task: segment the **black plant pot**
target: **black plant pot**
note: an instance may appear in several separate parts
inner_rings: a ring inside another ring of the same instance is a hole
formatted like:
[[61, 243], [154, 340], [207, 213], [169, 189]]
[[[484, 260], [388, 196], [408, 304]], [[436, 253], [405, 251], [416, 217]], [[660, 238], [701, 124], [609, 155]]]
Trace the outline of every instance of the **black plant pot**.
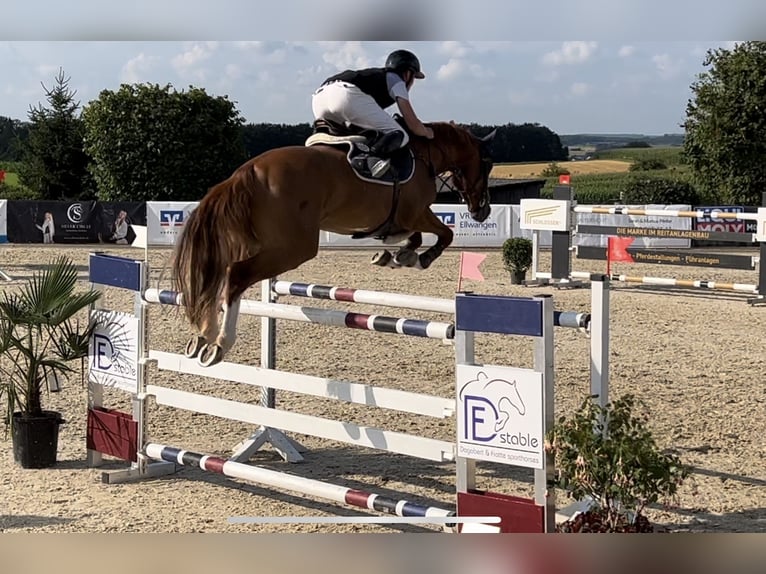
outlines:
[[19, 412], [13, 413], [13, 448], [15, 462], [19, 464], [24, 468], [46, 468], [54, 466], [57, 461], [59, 426], [64, 423], [60, 413], [52, 411], [43, 411], [42, 416], [26, 416]]
[[510, 271], [511, 284], [523, 284], [526, 277], [526, 271], [520, 271], [515, 269]]

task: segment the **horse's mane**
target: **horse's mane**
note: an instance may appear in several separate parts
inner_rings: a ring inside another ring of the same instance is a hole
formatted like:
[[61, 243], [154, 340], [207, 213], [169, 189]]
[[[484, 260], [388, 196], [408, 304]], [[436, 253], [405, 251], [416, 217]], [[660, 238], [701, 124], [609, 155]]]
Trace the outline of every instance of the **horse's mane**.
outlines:
[[454, 143], [467, 145], [475, 141], [475, 136], [466, 128], [451, 122], [433, 122], [425, 124], [433, 130], [435, 139], [457, 140]]

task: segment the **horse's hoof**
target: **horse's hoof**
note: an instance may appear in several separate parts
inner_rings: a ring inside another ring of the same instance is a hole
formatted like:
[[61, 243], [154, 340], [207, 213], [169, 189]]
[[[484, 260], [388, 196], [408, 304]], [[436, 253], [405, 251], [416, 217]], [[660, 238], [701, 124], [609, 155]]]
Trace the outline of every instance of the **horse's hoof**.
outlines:
[[371, 264], [379, 266], [384, 267], [388, 266], [391, 261], [393, 257], [390, 251], [384, 249], [383, 251], [374, 255], [371, 260]]
[[189, 340], [186, 346], [184, 355], [188, 358], [193, 358], [197, 356], [201, 350], [206, 344], [205, 338], [198, 336]]
[[419, 256], [417, 268], [424, 270], [428, 268], [434, 262], [435, 258], [425, 252]]
[[418, 255], [415, 251], [407, 249], [403, 249], [398, 252], [394, 258], [394, 262], [398, 265], [404, 267], [411, 267], [415, 266], [418, 262]]
[[199, 354], [198, 361], [199, 364], [204, 367], [208, 367], [221, 362], [223, 355], [223, 350], [218, 344], [206, 344], [201, 350]]

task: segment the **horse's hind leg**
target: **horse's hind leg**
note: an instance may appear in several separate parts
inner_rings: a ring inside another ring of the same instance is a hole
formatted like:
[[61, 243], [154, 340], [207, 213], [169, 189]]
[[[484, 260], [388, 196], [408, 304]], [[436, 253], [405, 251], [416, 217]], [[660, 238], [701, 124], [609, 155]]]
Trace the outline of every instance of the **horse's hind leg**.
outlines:
[[394, 261], [397, 265], [405, 267], [411, 267], [417, 265], [418, 259], [417, 249], [421, 247], [423, 242], [422, 237], [422, 233], [419, 231], [412, 234], [405, 245], [401, 247], [394, 257]]
[[[376, 253], [372, 258], [371, 263], [378, 266], [395, 268], [400, 267], [411, 267], [416, 265], [418, 261], [418, 256], [416, 251], [422, 244], [422, 235], [419, 231], [408, 235], [402, 235], [407, 238], [407, 242], [394, 255], [386, 249], [381, 252]], [[398, 236], [391, 236], [388, 240], [384, 240], [384, 244], [393, 243]], [[396, 242], [401, 241], [399, 238]]]
[[223, 314], [219, 331], [216, 334], [214, 343], [206, 345], [202, 350], [199, 357], [199, 363], [204, 366], [209, 366], [220, 362], [235, 343], [237, 326], [242, 295], [251, 286], [263, 280], [270, 279], [295, 268], [316, 255], [318, 248], [318, 231], [317, 238], [313, 246], [307, 244], [302, 250], [296, 243], [291, 243], [290, 248], [294, 253], [286, 253], [283, 247], [269, 250], [264, 249], [253, 257], [231, 264], [228, 269], [223, 291]]
[[217, 306], [211, 306], [208, 311], [208, 315], [203, 319], [201, 331], [199, 335], [189, 340], [185, 350], [185, 355], [190, 358], [197, 357], [205, 346], [214, 343], [219, 332], [218, 315], [219, 310]]

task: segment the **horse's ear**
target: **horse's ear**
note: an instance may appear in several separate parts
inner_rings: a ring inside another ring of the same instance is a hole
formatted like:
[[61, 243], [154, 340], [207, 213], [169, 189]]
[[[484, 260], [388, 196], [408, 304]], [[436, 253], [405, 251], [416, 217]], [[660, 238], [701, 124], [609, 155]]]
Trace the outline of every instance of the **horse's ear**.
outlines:
[[496, 134], [497, 130], [497, 128], [494, 129], [494, 130], [485, 136], [479, 139], [483, 142], [487, 143], [491, 141], [492, 141]]

